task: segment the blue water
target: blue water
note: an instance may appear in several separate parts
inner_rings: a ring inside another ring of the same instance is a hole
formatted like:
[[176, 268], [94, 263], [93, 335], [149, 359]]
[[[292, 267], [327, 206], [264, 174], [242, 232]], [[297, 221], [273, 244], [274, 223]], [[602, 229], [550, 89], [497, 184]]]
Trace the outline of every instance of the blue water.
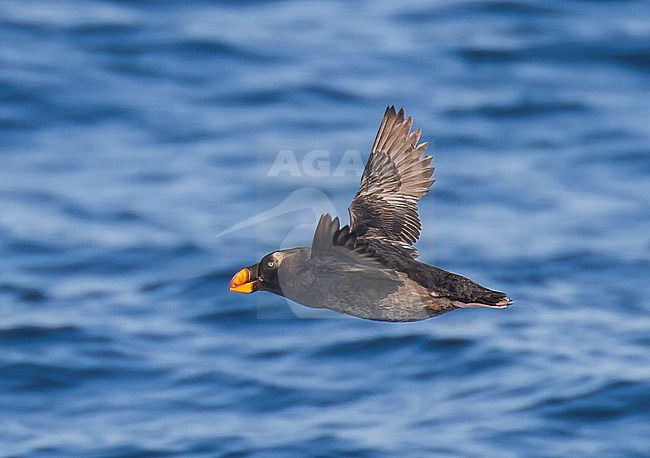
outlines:
[[[60, 1], [0, 1], [0, 455], [16, 457], [161, 457], [447, 456], [482, 457], [649, 456], [650, 443], [650, 10], [647, 2], [525, 1], [194, 2]], [[405, 107], [435, 155], [437, 183], [422, 203], [421, 259], [507, 292], [516, 302], [509, 310], [464, 310], [419, 323], [391, 324], [309, 313], [271, 294], [237, 295], [226, 292], [231, 274], [281, 246], [309, 243], [318, 214], [330, 210], [344, 216], [383, 111], [389, 103]], [[277, 176], [269, 172], [283, 149], [297, 161]], [[275, 216], [225, 233], [230, 227], [271, 209]], [[348, 150], [349, 167], [335, 172]], [[320, 160], [304, 161], [315, 150]]]

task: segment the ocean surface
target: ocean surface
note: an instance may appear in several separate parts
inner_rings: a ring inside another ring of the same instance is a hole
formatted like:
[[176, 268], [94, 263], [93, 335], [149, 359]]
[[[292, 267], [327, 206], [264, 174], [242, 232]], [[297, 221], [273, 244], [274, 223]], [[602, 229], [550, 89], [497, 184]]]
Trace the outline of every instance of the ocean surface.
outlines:
[[[644, 1], [267, 1], [185, 2], [62, 0], [0, 1], [0, 457], [576, 457], [650, 457], [650, 5]], [[436, 183], [420, 205], [423, 228], [419, 258], [507, 293], [516, 303], [507, 310], [462, 310], [414, 324], [382, 323], [312, 311], [267, 293], [244, 295], [227, 292], [230, 276], [279, 247], [309, 244], [319, 214], [334, 211], [344, 220], [384, 109], [392, 104], [405, 107], [434, 155]]]

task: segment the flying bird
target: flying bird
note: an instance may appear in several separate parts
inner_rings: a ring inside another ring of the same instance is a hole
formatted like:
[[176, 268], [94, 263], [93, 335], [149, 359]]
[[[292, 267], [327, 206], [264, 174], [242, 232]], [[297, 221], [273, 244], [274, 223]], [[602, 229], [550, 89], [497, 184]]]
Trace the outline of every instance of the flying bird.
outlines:
[[277, 251], [268, 254], [258, 263], [237, 271], [228, 286], [231, 292], [247, 293], [266, 291], [285, 297], [308, 307], [329, 309], [348, 315], [378, 321], [405, 322], [422, 320], [460, 308], [485, 307], [499, 309], [508, 307], [513, 302], [504, 293], [488, 289], [469, 279], [417, 260], [418, 254], [413, 244], [419, 239], [421, 228], [417, 204], [435, 180], [431, 178], [435, 168], [430, 166], [433, 157], [424, 155], [428, 143], [418, 143], [421, 135], [420, 129], [411, 132], [412, 117], [405, 118], [403, 108], [397, 112], [393, 106], [386, 109], [361, 179], [360, 186], [349, 207], [350, 224], [342, 227], [338, 219], [326, 214], [321, 216], [316, 228], [311, 246]]

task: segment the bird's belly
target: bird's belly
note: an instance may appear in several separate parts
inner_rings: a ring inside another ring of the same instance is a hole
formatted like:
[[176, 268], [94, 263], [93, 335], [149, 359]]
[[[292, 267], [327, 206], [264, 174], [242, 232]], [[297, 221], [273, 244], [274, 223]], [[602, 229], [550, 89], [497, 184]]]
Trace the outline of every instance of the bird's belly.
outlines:
[[377, 307], [386, 321], [418, 321], [445, 313], [454, 309], [454, 307], [448, 299], [433, 296], [427, 289], [418, 284], [407, 279], [402, 287], [398, 288], [396, 292], [388, 296], [377, 304]]
[[455, 309], [448, 299], [433, 297], [429, 291], [400, 272], [398, 276], [401, 281], [398, 287], [386, 288], [379, 284], [338, 285], [336, 288], [331, 285], [321, 285], [315, 282], [306, 290], [300, 291], [287, 297], [306, 306], [314, 308], [325, 308], [349, 315], [367, 319], [383, 321], [398, 321], [402, 322], [423, 320]]

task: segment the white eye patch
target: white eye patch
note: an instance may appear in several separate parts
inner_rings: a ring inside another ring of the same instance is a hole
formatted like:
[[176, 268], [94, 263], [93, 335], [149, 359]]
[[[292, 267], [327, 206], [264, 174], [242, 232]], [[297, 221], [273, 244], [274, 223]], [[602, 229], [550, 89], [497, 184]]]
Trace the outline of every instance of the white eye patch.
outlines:
[[[285, 254], [280, 252], [276, 252], [271, 255], [271, 260], [274, 264], [275, 267], [279, 266], [285, 257]], [[268, 267], [272, 267], [274, 266], [270, 266]]]

